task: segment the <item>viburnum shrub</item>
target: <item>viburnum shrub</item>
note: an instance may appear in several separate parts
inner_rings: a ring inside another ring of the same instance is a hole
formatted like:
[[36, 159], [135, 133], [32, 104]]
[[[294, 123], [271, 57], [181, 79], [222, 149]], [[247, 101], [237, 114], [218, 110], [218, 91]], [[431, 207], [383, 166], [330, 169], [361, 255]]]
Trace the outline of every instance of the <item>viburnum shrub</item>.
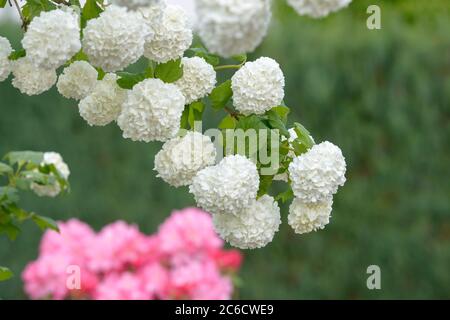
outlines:
[[[0, 162], [0, 234], [4, 234], [11, 240], [15, 240], [20, 232], [20, 224], [28, 220], [32, 221], [43, 230], [48, 229], [58, 230], [57, 224], [51, 219], [26, 210], [20, 207], [19, 202], [20, 198], [19, 193], [25, 191], [31, 191], [41, 197], [55, 197], [69, 189], [68, 178], [70, 174], [69, 168], [58, 153], [52, 152], [43, 153], [39, 152], [24, 151], [26, 152], [10, 152], [3, 158], [5, 162]], [[12, 276], [12, 272], [5, 267], [0, 267], [0, 281], [8, 279]]]
[[[333, 196], [345, 182], [346, 163], [340, 148], [329, 142], [316, 143], [308, 131], [299, 122], [287, 127], [289, 109], [284, 103], [285, 78], [280, 65], [268, 56], [248, 62], [246, 54], [259, 46], [267, 31], [271, 16], [270, 0], [197, 0], [197, 30], [200, 40], [193, 45], [193, 30], [186, 13], [179, 7], [167, 4], [161, 0], [106, 1], [87, 0], [82, 7], [79, 0], [27, 1], [20, 11], [25, 32], [22, 42], [23, 49], [13, 51], [7, 39], [1, 37], [0, 74], [4, 80], [11, 71], [13, 75], [12, 85], [27, 95], [40, 94], [56, 84], [58, 91], [65, 97], [79, 100], [79, 114], [90, 126], [104, 126], [115, 121], [127, 139], [144, 142], [160, 141], [165, 143], [155, 159], [155, 169], [161, 179], [175, 187], [188, 186], [198, 205], [212, 214], [216, 231], [233, 246], [245, 249], [261, 248], [271, 242], [281, 223], [279, 203], [293, 199], [287, 221], [300, 234], [321, 229], [329, 222]], [[298, 13], [321, 18], [349, 4], [350, 0], [288, 0]], [[208, 107], [225, 115], [217, 127], [203, 131], [203, 114]], [[278, 195], [269, 195], [273, 180], [286, 181], [286, 190]], [[127, 67], [139, 60], [146, 60], [146, 66], [139, 72], [127, 72]], [[235, 70], [231, 78], [217, 84], [217, 72]], [[1, 0], [2, 7], [8, 1]]]

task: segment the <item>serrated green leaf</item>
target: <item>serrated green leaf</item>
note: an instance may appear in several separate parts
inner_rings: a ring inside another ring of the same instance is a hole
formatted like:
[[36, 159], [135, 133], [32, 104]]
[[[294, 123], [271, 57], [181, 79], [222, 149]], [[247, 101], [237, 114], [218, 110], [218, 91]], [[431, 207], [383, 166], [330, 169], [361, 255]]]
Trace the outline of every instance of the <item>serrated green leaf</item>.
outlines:
[[219, 110], [224, 108], [233, 95], [231, 87], [231, 80], [227, 80], [215, 88], [213, 90], [209, 96], [210, 101], [212, 106], [215, 110]]
[[218, 127], [220, 129], [235, 129], [236, 127], [237, 121], [233, 116], [229, 115], [228, 114], [225, 118], [224, 117]]
[[53, 219], [46, 217], [37, 215], [33, 215], [32, 219], [41, 230], [46, 231], [44, 230], [50, 229], [59, 232], [59, 229], [57, 224]]
[[5, 267], [1, 267], [0, 265], [0, 281], [5, 281], [13, 277], [13, 274], [11, 270]]
[[5, 174], [9, 174], [13, 172], [13, 168], [10, 166], [6, 164], [0, 162], [0, 176]]
[[116, 74], [120, 77], [117, 81], [117, 83], [121, 88], [126, 89], [131, 89], [138, 83], [146, 79], [146, 74], [144, 73], [135, 74], [126, 72], [119, 72]]
[[18, 152], [12, 152], [8, 153], [5, 157], [6, 161], [7, 159], [11, 165], [29, 162], [39, 166], [41, 162], [42, 162], [44, 154], [42, 152], [26, 151], [22, 151]]
[[173, 60], [166, 63], [160, 64], [157, 65], [154, 72], [156, 78], [161, 79], [163, 82], [168, 83], [172, 83], [176, 81], [182, 77], [183, 75], [183, 68], [181, 63], [181, 59], [176, 59], [178, 60]]

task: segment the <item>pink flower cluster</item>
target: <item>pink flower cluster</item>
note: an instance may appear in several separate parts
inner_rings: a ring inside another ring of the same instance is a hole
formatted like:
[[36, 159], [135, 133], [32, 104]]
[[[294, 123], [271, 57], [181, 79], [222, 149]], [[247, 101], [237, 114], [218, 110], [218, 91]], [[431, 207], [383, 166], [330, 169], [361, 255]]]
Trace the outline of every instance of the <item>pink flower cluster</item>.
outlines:
[[33, 299], [80, 299], [113, 300], [180, 299], [204, 300], [209, 299], [230, 299], [233, 291], [232, 278], [242, 264], [242, 254], [236, 250], [223, 250], [223, 242], [214, 231], [210, 215], [196, 208], [189, 208], [174, 213], [162, 224], [155, 235], [146, 236], [140, 232], [136, 226], [119, 221], [105, 227], [97, 234], [86, 224], [77, 220], [71, 220], [65, 223], [59, 223], [60, 233], [47, 230], [40, 244], [40, 254], [37, 260], [32, 262], [27, 266], [22, 275], [25, 285], [25, 292]]

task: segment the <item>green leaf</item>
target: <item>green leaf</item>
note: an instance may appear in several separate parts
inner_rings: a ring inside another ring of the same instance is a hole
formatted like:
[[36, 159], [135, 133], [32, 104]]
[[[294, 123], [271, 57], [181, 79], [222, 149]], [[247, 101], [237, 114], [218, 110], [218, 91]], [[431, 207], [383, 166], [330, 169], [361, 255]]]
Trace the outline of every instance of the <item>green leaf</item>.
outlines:
[[223, 109], [228, 102], [231, 98], [233, 93], [232, 94], [231, 84], [231, 80], [227, 80], [215, 88], [213, 90], [209, 96], [209, 98], [212, 104], [212, 107], [217, 110]]
[[1, 267], [0, 265], [0, 281], [4, 281], [9, 279], [13, 277], [13, 273], [7, 268], [5, 267]]
[[11, 165], [24, 163], [29, 162], [39, 166], [41, 162], [42, 162], [44, 154], [42, 152], [26, 151], [22, 151], [18, 152], [12, 152], [8, 153], [5, 157], [6, 161], [7, 159]]
[[59, 229], [57, 224], [53, 219], [46, 217], [37, 215], [33, 215], [32, 220], [44, 231], [48, 229], [50, 229], [59, 232]]
[[294, 123], [294, 129], [297, 135], [297, 138], [293, 141], [293, 145], [296, 152], [296, 155], [300, 155], [308, 150], [315, 144], [308, 130], [303, 126], [299, 123]]
[[121, 88], [126, 89], [131, 89], [138, 83], [146, 79], [146, 74], [144, 73], [135, 74], [126, 72], [119, 72], [116, 74], [120, 77], [117, 81], [117, 83]]
[[289, 201], [294, 198], [294, 194], [292, 189], [290, 187], [289, 189], [279, 194], [275, 197], [275, 200], [279, 202], [281, 201], [281, 203], [285, 203]]
[[213, 66], [217, 66], [220, 62], [220, 57], [216, 55], [210, 53], [204, 48], [190, 48], [189, 51], [193, 52], [195, 56], [201, 57], [201, 58], [205, 59], [205, 61]]
[[43, 11], [50, 11], [56, 9], [56, 7], [54, 4], [47, 0], [27, 0], [25, 4], [22, 8], [22, 13], [26, 21], [29, 22], [35, 17], [39, 16]]
[[193, 103], [189, 105], [189, 110], [188, 121], [191, 129], [195, 128], [194, 127], [195, 121], [201, 121], [202, 119], [203, 113], [205, 109], [205, 104], [204, 106], [203, 102], [198, 101]]
[[274, 129], [278, 129], [283, 136], [288, 137], [289, 137], [289, 133], [285, 125], [285, 124], [280, 116], [274, 109], [270, 110], [266, 113], [267, 117], [268, 125], [269, 123], [270, 128]]
[[255, 115], [252, 115], [248, 116], [239, 118], [236, 128], [237, 129], [242, 129], [245, 131], [251, 129], [259, 130], [260, 129], [267, 129], [267, 126], [263, 123], [264, 118], [260, 116]]
[[20, 201], [19, 200], [18, 190], [16, 188], [8, 186], [3, 186], [5, 187], [0, 187], [0, 203], [5, 203], [7, 204], [12, 203]]
[[182, 77], [183, 75], [183, 68], [181, 63], [181, 59], [176, 59], [178, 60], [173, 60], [166, 63], [160, 64], [157, 65], [155, 69], [155, 77], [160, 79], [166, 83], [172, 83], [176, 81]]
[[9, 174], [13, 172], [13, 168], [6, 164], [0, 162], [0, 176], [5, 174]]
[[287, 123], [289, 112], [290, 114], [290, 109], [286, 106], [277, 106], [271, 109], [271, 110], [278, 114], [278, 115], [285, 125]]
[[260, 183], [258, 192], [257, 196], [258, 198], [268, 193], [268, 191], [272, 183], [274, 175], [266, 175], [264, 176], [260, 176]]
[[245, 54], [240, 54], [242, 55], [237, 55], [232, 57], [232, 59], [238, 61], [240, 65], [241, 64], [244, 64], [247, 60], [247, 55]]
[[11, 222], [9, 222], [5, 224], [0, 224], [0, 234], [6, 234], [11, 241], [14, 241], [20, 233], [20, 229], [10, 221]]
[[15, 51], [10, 54], [9, 56], [9, 60], [14, 61], [26, 56], [26, 51], [24, 49], [20, 49], [20, 50]]
[[184, 110], [182, 114], [180, 125], [180, 128], [183, 129], [189, 129], [189, 113], [190, 107], [191, 106], [187, 105]]
[[83, 29], [86, 25], [88, 20], [94, 19], [98, 17], [103, 10], [95, 0], [87, 0], [82, 10], [82, 12], [81, 25]]
[[225, 118], [224, 117], [218, 127], [220, 129], [234, 129], [236, 128], [237, 120], [231, 115], [227, 115]]
[[6, 6], [7, 0], [0, 0], [0, 8], [4, 8]]

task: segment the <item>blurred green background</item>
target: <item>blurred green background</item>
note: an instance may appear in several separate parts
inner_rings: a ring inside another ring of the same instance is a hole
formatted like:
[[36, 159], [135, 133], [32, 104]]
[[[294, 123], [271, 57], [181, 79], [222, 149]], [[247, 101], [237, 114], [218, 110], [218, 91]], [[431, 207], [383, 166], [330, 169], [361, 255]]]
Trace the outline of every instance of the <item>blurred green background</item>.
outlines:
[[[300, 121], [312, 132], [317, 141], [330, 140], [342, 148], [348, 163], [348, 181], [335, 198], [332, 223], [323, 231], [302, 236], [295, 235], [286, 222], [287, 208], [282, 211], [284, 224], [271, 245], [263, 249], [246, 252], [239, 297], [251, 299], [264, 298], [288, 299], [341, 298], [359, 299], [402, 298], [450, 298], [450, 8], [447, 0], [369, 0], [356, 0], [349, 8], [322, 20], [299, 17], [281, 1], [276, 2], [270, 34], [254, 56], [270, 56], [279, 61], [286, 75], [286, 102], [294, 111], [291, 121]], [[71, 168], [71, 194], [55, 200], [39, 199], [31, 195], [23, 197], [23, 207], [57, 219], [79, 218], [98, 228], [119, 219], [138, 224], [143, 232], [152, 233], [172, 209], [195, 205], [186, 189], [173, 189], [154, 176], [153, 159], [161, 144], [136, 143], [123, 139], [117, 125], [92, 129], [79, 117], [76, 102], [63, 99], [55, 89], [38, 97], [23, 96], [7, 81], [0, 84], [0, 155], [12, 150], [59, 151]], [[13, 280], [0, 283], [0, 298], [24, 298], [20, 274], [27, 262], [36, 258], [41, 232], [30, 222], [16, 242], [0, 238], [0, 264], [10, 267], [17, 275]], [[382, 10], [382, 30], [369, 31], [366, 26], [368, 4], [379, 4]], [[382, 289], [371, 291], [366, 288], [367, 266], [379, 264], [382, 274]], [[13, 40], [16, 47], [21, 39], [18, 27], [0, 26], [0, 34]]]

